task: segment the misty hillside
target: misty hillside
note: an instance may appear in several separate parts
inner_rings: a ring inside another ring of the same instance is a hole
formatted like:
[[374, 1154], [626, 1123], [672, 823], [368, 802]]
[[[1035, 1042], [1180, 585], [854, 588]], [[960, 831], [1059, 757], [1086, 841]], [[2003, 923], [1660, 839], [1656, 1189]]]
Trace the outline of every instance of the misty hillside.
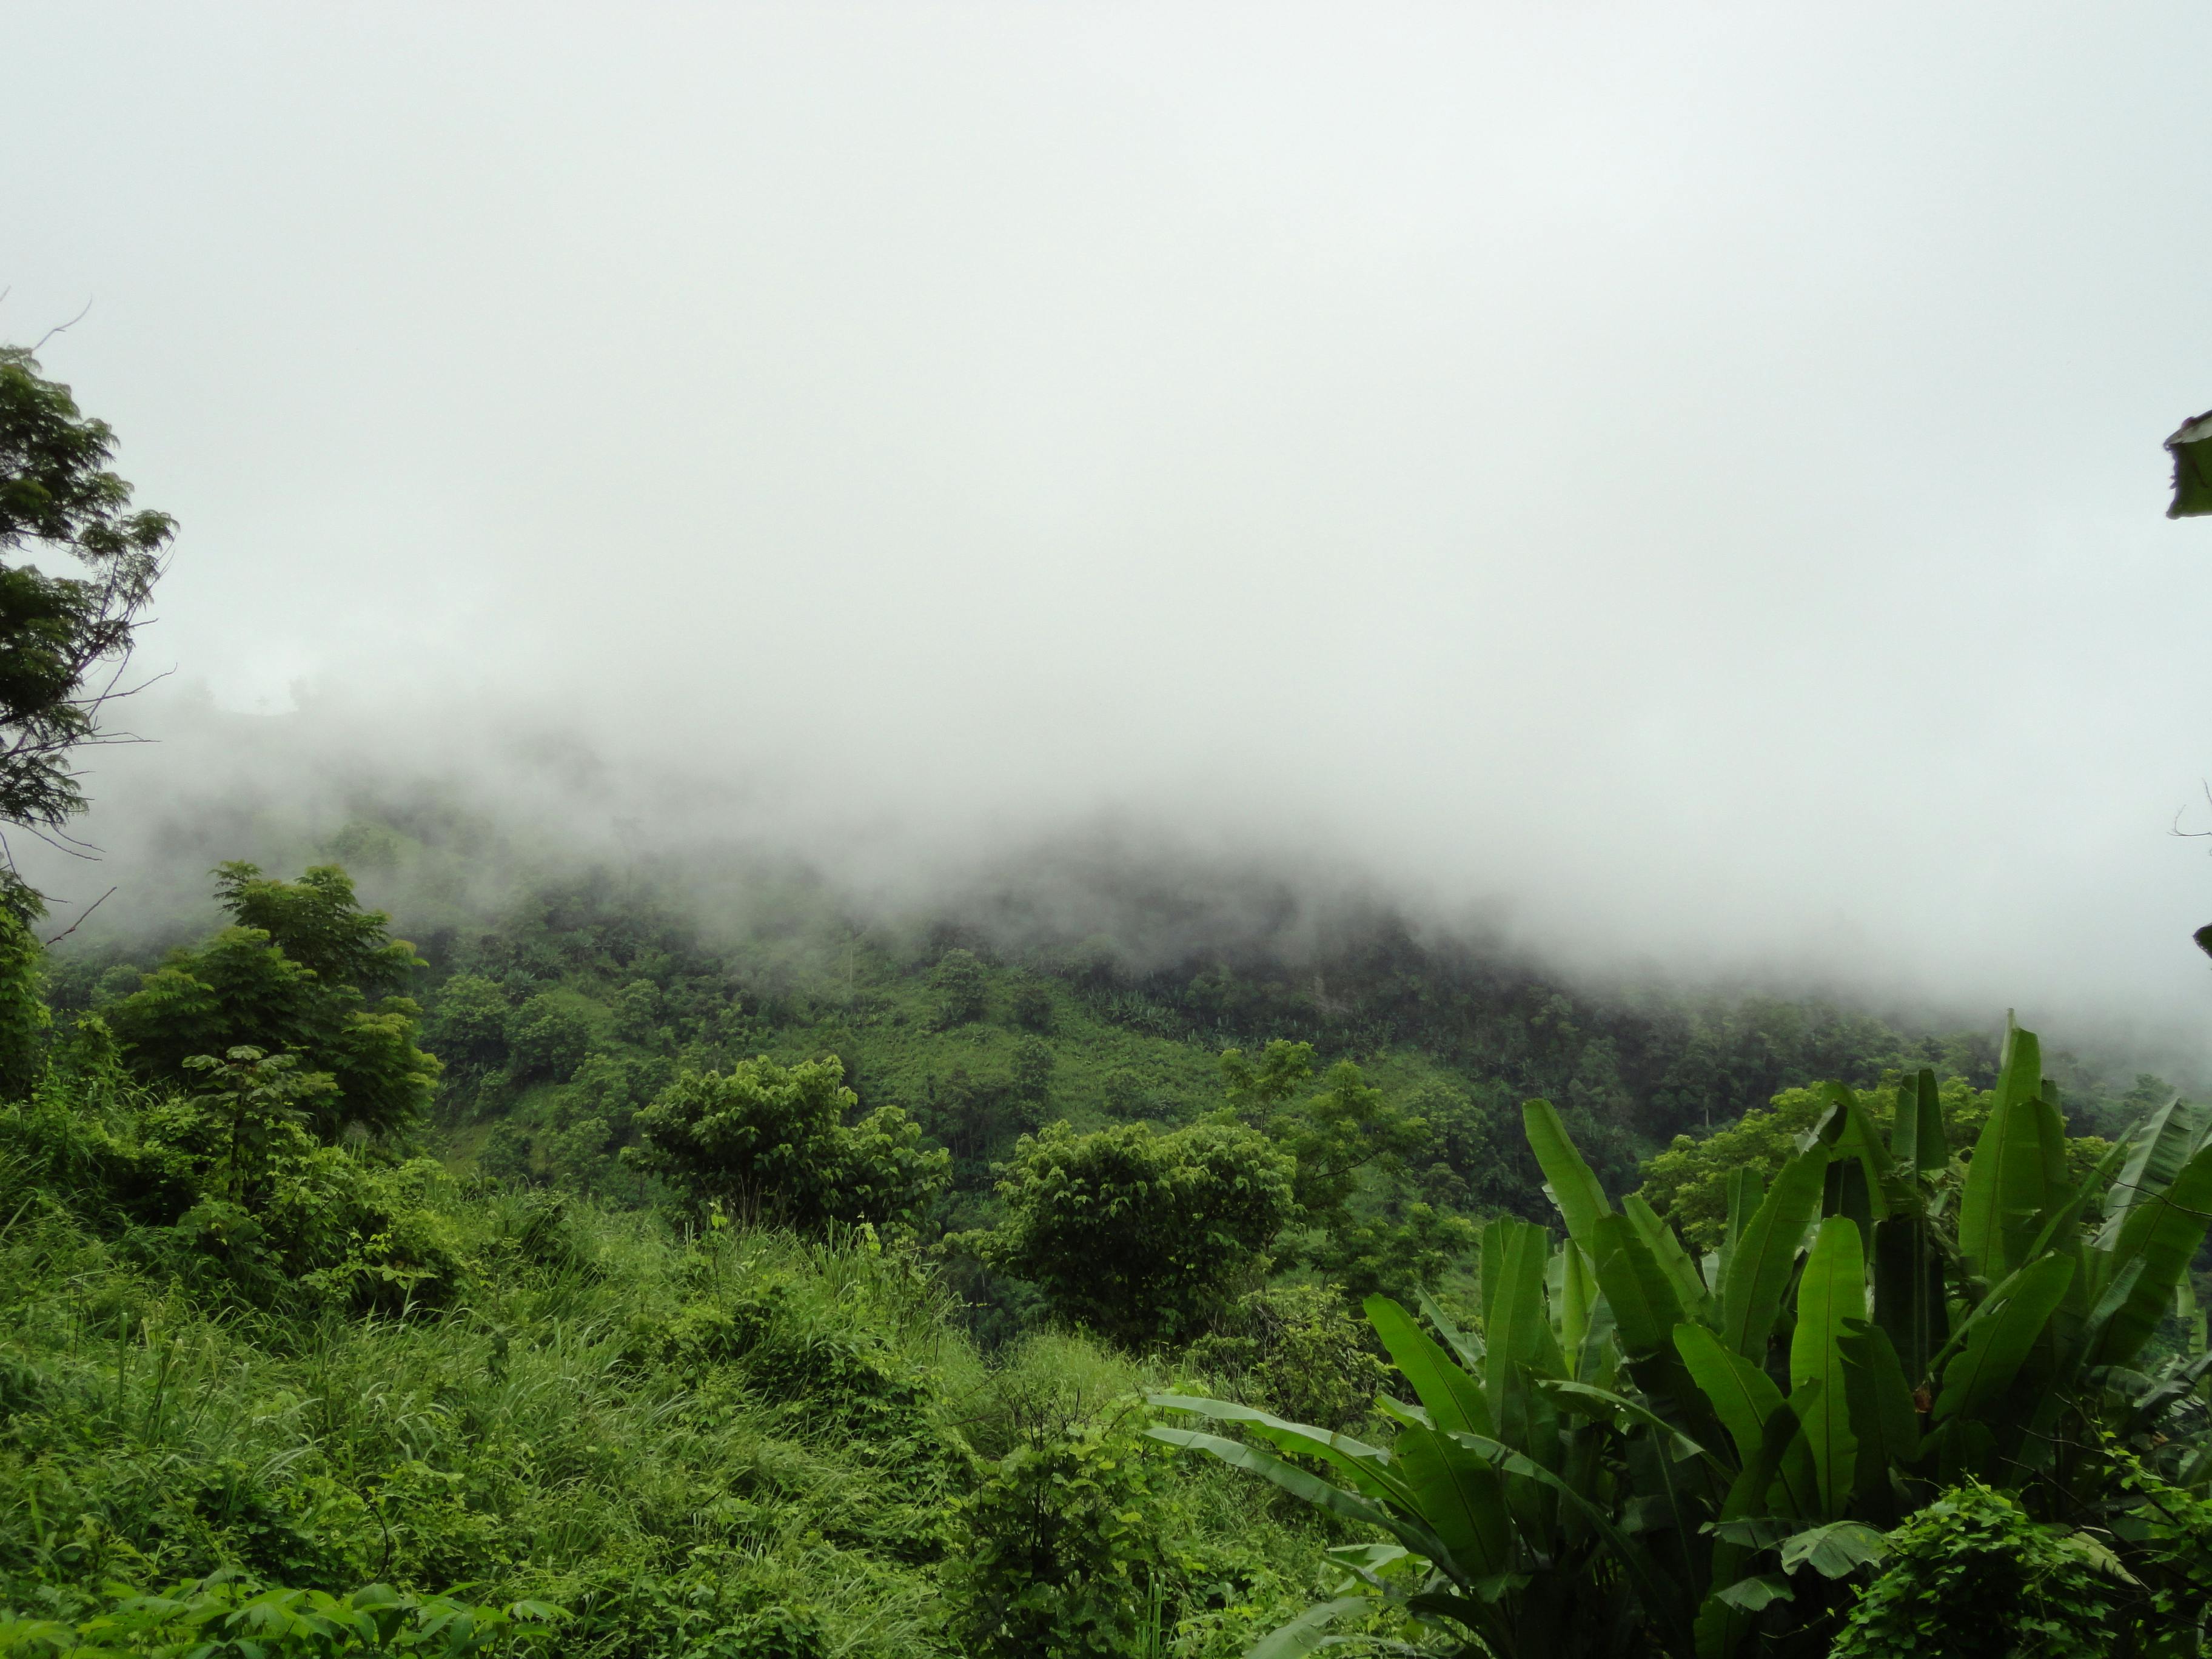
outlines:
[[0, 10], [0, 1659], [2212, 1659], [2212, 347], [2202, 15], [2173, 0], [2066, 8], [866, 4], [140, 4]]

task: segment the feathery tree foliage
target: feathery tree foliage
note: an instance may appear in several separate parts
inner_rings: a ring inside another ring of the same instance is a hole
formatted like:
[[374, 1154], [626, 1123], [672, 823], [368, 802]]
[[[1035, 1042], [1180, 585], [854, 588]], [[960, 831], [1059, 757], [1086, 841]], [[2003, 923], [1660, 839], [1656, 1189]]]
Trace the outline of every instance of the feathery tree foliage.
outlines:
[[[106, 422], [82, 416], [66, 386], [43, 378], [36, 358], [21, 348], [0, 346], [0, 823], [56, 833], [85, 803], [70, 756], [81, 744], [100, 740], [100, 708], [118, 690], [118, 679], [175, 529], [168, 514], [131, 507], [131, 487], [109, 469], [115, 438]], [[34, 914], [40, 901], [9, 867], [0, 884], [0, 902]], [[18, 560], [27, 555], [72, 561], [84, 574], [63, 575]]]

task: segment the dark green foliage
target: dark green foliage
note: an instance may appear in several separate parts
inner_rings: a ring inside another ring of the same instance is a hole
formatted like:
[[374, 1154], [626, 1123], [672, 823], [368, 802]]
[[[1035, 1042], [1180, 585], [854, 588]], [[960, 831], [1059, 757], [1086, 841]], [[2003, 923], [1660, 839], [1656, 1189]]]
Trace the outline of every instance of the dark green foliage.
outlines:
[[110, 1659], [112, 1656], [143, 1656], [149, 1659], [340, 1659], [341, 1656], [416, 1654], [456, 1659], [483, 1653], [527, 1652], [541, 1648], [566, 1613], [545, 1602], [523, 1601], [506, 1607], [476, 1605], [448, 1596], [404, 1594], [379, 1583], [339, 1596], [319, 1590], [266, 1587], [243, 1575], [228, 1570], [149, 1594], [107, 1584], [99, 1600], [70, 1607], [64, 1617], [14, 1618], [0, 1613], [0, 1652], [28, 1659]]
[[1016, 1042], [1010, 1079], [1011, 1090], [1015, 1098], [1041, 1108], [1048, 1101], [1056, 1059], [1050, 1044], [1034, 1036], [1022, 1038]]
[[957, 1504], [951, 1522], [961, 1543], [951, 1581], [964, 1651], [973, 1659], [1073, 1659], [1160, 1651], [1159, 1626], [1173, 1624], [1161, 1599], [1170, 1571], [1163, 1549], [1157, 1475], [1128, 1426], [1114, 1424], [1037, 1435], [987, 1468], [975, 1491]]
[[1046, 987], [1034, 981], [1025, 981], [1016, 987], [1012, 997], [1011, 1015], [1015, 1024], [1024, 1030], [1042, 1036], [1052, 1035], [1057, 1025], [1057, 1015], [1052, 995]]
[[898, 1107], [883, 1107], [848, 1127], [844, 1117], [858, 1103], [836, 1058], [785, 1067], [764, 1057], [739, 1062], [726, 1073], [689, 1073], [680, 1077], [634, 1121], [640, 1139], [623, 1155], [635, 1167], [667, 1181], [699, 1212], [718, 1205], [729, 1214], [817, 1232], [836, 1223], [911, 1222], [944, 1182], [949, 1160], [945, 1153], [919, 1147], [919, 1128]]
[[558, 994], [541, 994], [528, 999], [509, 1014], [504, 1027], [510, 1070], [517, 1081], [546, 1080], [558, 1083], [568, 1081], [590, 1050], [592, 1029], [569, 999]]
[[939, 961], [931, 981], [938, 1000], [936, 1019], [940, 1028], [950, 1028], [982, 1019], [987, 1007], [987, 982], [982, 965], [974, 953], [960, 947], [947, 951]]
[[483, 975], [463, 974], [452, 976], [438, 990], [433, 1012], [424, 1026], [424, 1043], [451, 1068], [469, 1068], [479, 1073], [503, 1064], [508, 1056], [507, 1024], [511, 1004], [502, 986]]
[[1369, 1415], [1387, 1374], [1365, 1327], [1352, 1319], [1340, 1294], [1328, 1286], [1278, 1285], [1247, 1293], [1218, 1317], [1212, 1329], [1191, 1344], [1184, 1357], [1188, 1366], [1229, 1378], [1243, 1399], [1285, 1418], [1334, 1430], [1346, 1428]]
[[296, 1054], [302, 1071], [327, 1075], [336, 1086], [319, 1097], [312, 1124], [328, 1138], [348, 1126], [385, 1135], [404, 1131], [421, 1119], [438, 1074], [438, 1061], [414, 1045], [419, 1006], [390, 991], [420, 965], [410, 944], [388, 939], [388, 916], [358, 908], [350, 880], [334, 866], [309, 870], [297, 884], [265, 879], [250, 865], [233, 864], [219, 872], [218, 894], [237, 922], [196, 948], [178, 951], [105, 1014], [133, 1070], [149, 1082], [183, 1084], [191, 1059], [246, 1047]]
[[[1241, 1428], [1248, 1439], [1165, 1427], [1154, 1433], [1263, 1475], [1340, 1517], [1367, 1522], [1425, 1561], [1427, 1596], [1407, 1611], [1504, 1653], [1604, 1652], [1701, 1659], [1824, 1654], [1898, 1520], [1922, 1510], [1903, 1539], [1911, 1561], [1866, 1620], [1868, 1651], [2199, 1653], [2212, 1481], [2212, 1366], [2198, 1323], [2171, 1356], [2143, 1358], [2166, 1310], [2188, 1304], [2185, 1271], [2212, 1217], [2212, 1114], [2174, 1101], [2151, 1117], [2134, 1149], [2115, 1148], [2076, 1176], [2034, 1035], [2014, 1029], [1969, 1158], [1954, 1152], [1931, 1070], [1907, 1080], [1887, 1129], [1850, 1088], [1824, 1085], [1821, 1111], [1769, 1186], [1747, 1165], [1737, 1170], [1720, 1247], [1700, 1261], [1639, 1194], [1614, 1206], [1548, 1101], [1527, 1102], [1523, 1127], [1568, 1237], [1509, 1218], [1485, 1230], [1474, 1338], [1429, 1303], [1430, 1334], [1390, 1299], [1370, 1297], [1368, 1316], [1420, 1408], [1386, 1404], [1398, 1432], [1380, 1448], [1218, 1401], [1170, 1396], [1157, 1402]], [[1969, 1616], [1929, 1646], [1920, 1603], [1949, 1600]], [[2009, 1497], [1929, 1510], [1940, 1490], [1982, 1481]], [[1323, 1622], [1361, 1601], [1316, 1610]]]
[[2089, 1534], [2038, 1525], [2013, 1498], [1975, 1482], [1942, 1493], [1891, 1535], [1884, 1568], [1853, 1609], [1831, 1652], [1835, 1659], [2100, 1659], [2113, 1653], [2127, 1587], [2119, 1562], [2106, 1545]]
[[[112, 692], [175, 526], [166, 514], [131, 508], [131, 486], [106, 468], [115, 443], [106, 423], [81, 416], [68, 387], [42, 378], [35, 358], [21, 348], [0, 346], [0, 555], [47, 554], [75, 561], [86, 575], [56, 575], [29, 563], [0, 563], [0, 823], [58, 828], [81, 807], [84, 799], [68, 758], [76, 745], [98, 740], [100, 706]], [[3, 883], [19, 912], [38, 907], [9, 868]]]
[[1264, 1270], [1263, 1253], [1294, 1213], [1292, 1162], [1252, 1130], [1205, 1123], [1161, 1135], [1140, 1122], [1083, 1135], [1062, 1123], [1022, 1139], [999, 1190], [1006, 1205], [1006, 1222], [978, 1243], [988, 1265], [1037, 1284], [1058, 1314], [1118, 1342], [1134, 1345], [1194, 1336], [1243, 1276]]
[[40, 947], [20, 917], [0, 905], [0, 1100], [27, 1098], [45, 1067], [44, 1042], [52, 1021], [40, 993]]

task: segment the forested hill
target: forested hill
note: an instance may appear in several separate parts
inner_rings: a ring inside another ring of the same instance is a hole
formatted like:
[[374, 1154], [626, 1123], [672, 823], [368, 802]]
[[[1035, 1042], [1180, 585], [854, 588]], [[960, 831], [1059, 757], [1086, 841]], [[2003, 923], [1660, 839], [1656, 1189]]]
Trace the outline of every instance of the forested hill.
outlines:
[[[803, 880], [749, 891], [744, 925], [706, 924], [717, 899], [611, 872], [522, 883], [498, 906], [400, 904], [408, 943], [332, 862], [277, 873], [231, 862], [213, 875], [217, 915], [174, 943], [46, 951], [11, 915], [0, 933], [0, 1651], [29, 1656], [573, 1652], [617, 1659], [1164, 1659], [1310, 1651], [1325, 1630], [1398, 1642], [1458, 1623], [1506, 1653], [1680, 1654], [1688, 1608], [1732, 1622], [1725, 1654], [1816, 1655], [1857, 1613], [1917, 1595], [1920, 1534], [2013, 1552], [2045, 1534], [1974, 1480], [2009, 1480], [2060, 1408], [2074, 1455], [2034, 1510], [2114, 1529], [2125, 1570], [2081, 1589], [2067, 1628], [2156, 1630], [2212, 1561], [2199, 1214], [2212, 1182], [2212, 1114], [2008, 1039], [1917, 1033], [1801, 1001], [1588, 994], [1477, 947], [1426, 944], [1389, 913], [1346, 906], [1293, 930], [1058, 937], [973, 911], [871, 925]], [[2063, 1353], [2036, 1338], [2078, 1261], [2102, 1288]], [[1820, 1390], [1880, 1335], [1883, 1389], [1820, 1416]], [[1765, 1401], [1731, 1469], [1702, 1400]], [[1833, 1456], [1825, 1486], [1772, 1461], [1815, 1436]], [[1737, 1542], [1737, 1490], [1790, 1507]], [[1491, 1518], [1468, 1531], [1455, 1494], [1490, 1490]], [[379, 841], [350, 834], [338, 850], [374, 872]], [[2147, 1117], [2138, 1150], [2096, 1134]], [[1262, 1499], [1227, 1464], [1287, 1488]]]
[[[1257, 884], [1232, 910], [1161, 873], [1117, 869], [1112, 903], [1091, 908], [1118, 932], [1054, 933], [1018, 890], [887, 922], [866, 919], [816, 881], [753, 871], [746, 893], [698, 895], [669, 877], [602, 869], [519, 880], [503, 901], [459, 903], [453, 882], [393, 882], [394, 931], [412, 939], [422, 963], [405, 988], [423, 1007], [421, 1042], [444, 1063], [429, 1121], [433, 1144], [454, 1164], [641, 1203], [648, 1185], [620, 1161], [635, 1114], [684, 1070], [714, 1071], [759, 1054], [788, 1063], [835, 1054], [862, 1107], [902, 1107], [952, 1158], [952, 1191], [986, 1200], [993, 1167], [1021, 1133], [1062, 1119], [1082, 1129], [1141, 1119], [1165, 1127], [1217, 1112], [1224, 1099], [1220, 1054], [1285, 1042], [1311, 1044], [1316, 1073], [1345, 1060], [1431, 1129], [1414, 1157], [1425, 1195], [1449, 1210], [1542, 1212], [1538, 1178], [1517, 1131], [1520, 1102], [1540, 1095], [1558, 1103], [1609, 1188], [1634, 1187], [1638, 1162], [1680, 1134], [1703, 1135], [1790, 1089], [1831, 1079], [1863, 1086], [1922, 1066], [1985, 1090], [1995, 1078], [2002, 1030], [1908, 1030], [1829, 1001], [1644, 988], [1595, 993], [1482, 942], [1418, 935], [1407, 917], [1372, 901], [1300, 905], [1284, 887]], [[2132, 1067], [2059, 1055], [2051, 1062], [2077, 1127], [2111, 1133], [2172, 1091]], [[161, 949], [117, 940], [54, 960], [51, 996], [63, 1013], [93, 1011], [135, 989]], [[437, 856], [385, 824], [356, 820], [325, 846], [377, 877]]]

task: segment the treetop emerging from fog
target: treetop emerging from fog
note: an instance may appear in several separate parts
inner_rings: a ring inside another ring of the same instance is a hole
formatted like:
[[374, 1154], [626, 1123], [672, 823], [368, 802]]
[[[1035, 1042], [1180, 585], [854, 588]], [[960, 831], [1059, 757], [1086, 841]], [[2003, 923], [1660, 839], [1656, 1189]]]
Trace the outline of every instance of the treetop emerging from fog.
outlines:
[[[115, 439], [106, 422], [82, 416], [67, 386], [43, 378], [30, 350], [0, 346], [0, 553], [10, 556], [0, 565], [0, 823], [56, 832], [86, 801], [69, 756], [78, 744], [99, 739], [100, 708], [113, 695], [174, 527], [167, 514], [131, 507], [131, 486], [107, 468]], [[9, 860], [4, 878], [9, 902], [35, 908], [38, 897], [16, 877]], [[57, 574], [15, 557], [71, 559], [86, 574]]]

